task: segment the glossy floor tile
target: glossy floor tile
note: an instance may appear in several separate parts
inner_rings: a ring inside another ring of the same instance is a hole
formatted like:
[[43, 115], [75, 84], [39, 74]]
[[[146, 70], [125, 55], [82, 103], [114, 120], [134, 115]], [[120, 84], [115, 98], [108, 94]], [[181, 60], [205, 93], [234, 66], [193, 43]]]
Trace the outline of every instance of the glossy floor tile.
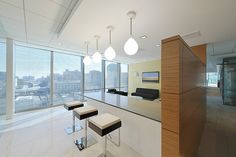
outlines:
[[[0, 156], [3, 157], [76, 157], [95, 157], [99, 156], [102, 152], [103, 148], [103, 138], [96, 136], [98, 143], [92, 146], [85, 150], [81, 151], [78, 150], [73, 141], [80, 137], [84, 135], [84, 130], [82, 130], [73, 134], [69, 135], [65, 134], [64, 128], [68, 127], [72, 122], [72, 114], [61, 107], [55, 107], [57, 108], [46, 109], [38, 111], [29, 112], [22, 114], [16, 115], [15, 118], [9, 121], [3, 120], [0, 121]], [[119, 157], [141, 157], [140, 155], [128, 146], [121, 142], [121, 147], [117, 147], [108, 141], [108, 149], [114, 156]], [[91, 130], [88, 131], [93, 134]]]
[[204, 131], [202, 137], [201, 143], [199, 149], [198, 157], [235, 157], [236, 155], [236, 107], [229, 106], [223, 105], [221, 97], [217, 96], [208, 96], [207, 100], [207, 120]]

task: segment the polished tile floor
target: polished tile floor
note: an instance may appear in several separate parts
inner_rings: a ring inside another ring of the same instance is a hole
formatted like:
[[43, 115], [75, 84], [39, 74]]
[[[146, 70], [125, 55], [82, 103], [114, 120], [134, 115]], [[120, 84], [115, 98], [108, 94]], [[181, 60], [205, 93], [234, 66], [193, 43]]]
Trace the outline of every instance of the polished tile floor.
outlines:
[[[80, 152], [74, 144], [73, 141], [78, 137], [83, 135], [83, 131], [78, 132], [68, 136], [63, 129], [71, 124], [71, 113], [68, 112], [61, 107], [56, 107], [54, 108], [17, 114], [12, 120], [7, 121], [0, 117], [0, 138], [0, 157], [74, 157], [97, 157], [102, 151], [103, 140], [97, 137], [99, 142], [86, 150]], [[222, 105], [222, 101], [220, 97], [214, 96], [208, 96], [207, 113], [207, 120], [199, 149], [198, 157], [236, 157], [236, 107]], [[113, 144], [109, 143], [108, 148], [111, 152], [111, 153], [117, 157], [141, 157], [140, 155], [128, 146], [122, 143], [120, 148], [116, 148]]]
[[198, 157], [236, 157], [236, 107], [222, 105], [222, 101], [221, 97], [217, 96], [208, 96], [207, 101], [208, 99], [207, 110], [207, 120], [203, 134], [201, 142], [199, 149]]
[[[83, 136], [83, 130], [78, 132], [71, 135], [67, 135], [64, 130], [65, 127], [70, 125], [72, 121], [72, 117], [71, 113], [67, 112], [63, 107], [55, 107], [57, 108], [46, 109], [38, 111], [28, 112], [23, 114], [19, 114], [15, 116], [13, 120], [0, 120], [0, 156], [3, 157], [76, 157], [97, 157], [102, 153], [103, 139], [99, 137], [95, 137], [98, 139], [98, 143], [88, 148], [87, 150], [79, 151], [72, 141], [76, 140], [78, 137]], [[108, 142], [108, 149], [114, 156], [119, 157], [141, 157], [140, 155], [128, 146], [121, 141], [121, 147], [118, 148], [114, 145]]]

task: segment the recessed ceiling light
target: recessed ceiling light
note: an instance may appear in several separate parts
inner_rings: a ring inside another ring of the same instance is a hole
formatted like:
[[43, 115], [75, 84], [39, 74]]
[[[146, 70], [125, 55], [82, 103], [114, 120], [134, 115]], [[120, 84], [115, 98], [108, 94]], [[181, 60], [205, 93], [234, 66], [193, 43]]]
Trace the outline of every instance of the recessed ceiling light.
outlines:
[[60, 42], [57, 44], [60, 46], [63, 44]]
[[156, 44], [156, 47], [159, 47], [160, 45], [161, 44]]
[[146, 39], [147, 37], [148, 36], [144, 35], [139, 38], [143, 39]]

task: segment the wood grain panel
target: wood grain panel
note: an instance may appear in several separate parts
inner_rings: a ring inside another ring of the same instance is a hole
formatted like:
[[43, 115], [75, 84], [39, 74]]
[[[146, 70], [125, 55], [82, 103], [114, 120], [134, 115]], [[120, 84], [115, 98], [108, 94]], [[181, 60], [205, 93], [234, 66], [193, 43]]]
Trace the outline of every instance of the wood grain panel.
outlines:
[[206, 44], [202, 44], [204, 45], [199, 45], [191, 47], [193, 53], [200, 59], [203, 64], [206, 64]]
[[163, 94], [162, 97], [162, 128], [164, 128], [173, 132], [178, 133], [179, 133], [179, 127], [180, 109], [180, 105], [179, 107], [180, 100], [179, 96], [175, 94]]
[[162, 157], [178, 157], [179, 155], [179, 135], [175, 133], [165, 129], [162, 129]]
[[[196, 156], [201, 137], [202, 131], [205, 123], [206, 113], [206, 98], [205, 77], [206, 75], [205, 70], [206, 68], [202, 61], [204, 60], [204, 56], [202, 56], [204, 53], [198, 55], [192, 51], [190, 47], [186, 43], [180, 36], [174, 36], [174, 37], [166, 39], [162, 41], [162, 111], [162, 157], [170, 157], [192, 157]], [[201, 46], [201, 53], [203, 50]]]
[[[172, 42], [168, 42], [162, 46], [162, 51], [166, 52], [165, 54], [161, 56], [162, 62], [161, 61], [162, 66], [162, 70], [161, 80], [163, 80], [162, 83], [162, 92], [173, 93], [180, 93], [180, 76], [181, 72], [179, 71], [180, 69], [180, 52], [179, 54], [180, 45], [178, 40]], [[163, 68], [164, 66], [164, 70]]]
[[181, 117], [180, 126], [181, 126], [180, 130], [181, 130], [180, 134], [181, 142], [180, 151], [183, 156], [192, 157], [194, 157], [197, 153], [201, 138], [201, 133], [203, 129], [204, 125], [205, 117], [205, 107], [202, 105], [205, 104], [204, 99], [204, 97], [198, 97], [205, 94], [205, 88], [199, 87], [197, 87], [188, 92], [187, 92], [182, 95], [181, 112]]
[[182, 92], [185, 92], [194, 88], [198, 85], [199, 78], [200, 76], [199, 72], [200, 68], [200, 63], [197, 58], [193, 55], [195, 54], [189, 53], [189, 48], [187, 48], [183, 43], [182, 46], [182, 68], [181, 66], [182, 72], [182, 76], [181, 80], [185, 83], [182, 83]]

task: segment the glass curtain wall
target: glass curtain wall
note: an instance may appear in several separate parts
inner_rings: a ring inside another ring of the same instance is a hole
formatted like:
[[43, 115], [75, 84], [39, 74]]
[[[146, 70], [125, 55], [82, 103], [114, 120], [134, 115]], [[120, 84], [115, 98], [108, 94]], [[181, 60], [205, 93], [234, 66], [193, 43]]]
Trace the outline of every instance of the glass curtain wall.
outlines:
[[84, 87], [86, 92], [91, 91], [101, 90], [103, 88], [102, 85], [102, 62], [98, 63], [96, 63], [93, 62], [89, 65], [85, 65], [84, 68], [84, 80], [85, 84]]
[[120, 64], [120, 72], [121, 70], [120, 75], [120, 90], [125, 91], [127, 92], [128, 90], [128, 65], [126, 64]]
[[17, 112], [30, 110], [39, 108], [43, 108], [47, 107], [50, 103], [50, 51], [43, 50], [39, 49], [20, 46], [16, 45], [15, 52], [15, 111]]
[[[93, 63], [88, 66], [83, 66], [82, 57], [77, 55], [58, 52], [52, 52], [49, 50], [23, 46], [19, 45], [15, 45], [15, 99], [14, 97], [15, 105], [15, 111], [18, 112], [49, 107], [52, 105], [60, 105], [67, 101], [76, 100], [80, 100], [83, 91], [94, 91], [104, 89], [113, 88], [120, 90], [127, 91], [128, 83], [128, 65], [103, 60], [101, 63]], [[5, 114], [6, 110], [6, 47], [5, 43], [0, 43], [0, 115]], [[53, 77], [53, 80], [50, 78]]]
[[216, 72], [209, 72], [211, 73], [207, 73], [207, 85], [210, 87], [217, 87], [218, 79], [218, 73]]
[[223, 101], [224, 105], [227, 105], [236, 106], [236, 58], [226, 58], [224, 59], [223, 60]]
[[78, 100], [82, 91], [82, 83], [81, 62], [81, 57], [79, 56], [66, 54], [62, 53], [56, 53], [58, 52], [54, 53], [54, 92], [53, 103], [54, 105], [58, 105], [62, 104], [66, 101]]
[[4, 115], [6, 112], [6, 47], [5, 43], [1, 43], [0, 41], [0, 115]]
[[120, 64], [114, 62], [106, 61], [105, 62], [105, 88], [108, 89], [114, 88], [118, 90], [119, 90], [119, 69], [118, 65]]

